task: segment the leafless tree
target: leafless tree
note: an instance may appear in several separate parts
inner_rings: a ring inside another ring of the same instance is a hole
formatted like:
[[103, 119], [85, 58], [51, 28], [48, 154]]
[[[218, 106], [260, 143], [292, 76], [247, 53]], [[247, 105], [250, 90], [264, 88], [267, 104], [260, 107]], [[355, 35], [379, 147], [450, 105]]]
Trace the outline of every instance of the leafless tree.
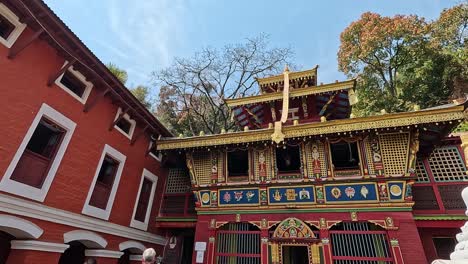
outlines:
[[205, 48], [188, 59], [176, 58], [172, 66], [152, 74], [157, 85], [161, 86], [159, 95], [160, 99], [156, 111], [157, 116], [175, 132], [187, 135], [195, 135], [202, 131], [209, 133], [219, 133], [221, 129], [231, 130], [236, 128], [231, 118], [230, 112], [224, 100], [252, 95], [258, 93], [256, 78], [280, 73], [285, 64], [289, 62], [293, 54], [290, 48], [270, 48], [268, 44], [268, 37], [263, 34], [255, 38], [247, 39], [243, 43], [225, 46], [222, 50], [211, 48]]

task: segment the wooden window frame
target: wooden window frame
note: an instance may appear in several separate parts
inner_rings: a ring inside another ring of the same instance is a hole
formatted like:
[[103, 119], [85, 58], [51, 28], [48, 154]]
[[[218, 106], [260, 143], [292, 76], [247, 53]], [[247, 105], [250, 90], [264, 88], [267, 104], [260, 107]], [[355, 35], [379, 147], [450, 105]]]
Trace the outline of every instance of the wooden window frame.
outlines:
[[[90, 94], [93, 87], [93, 85], [91, 82], [87, 81], [85, 76], [81, 73], [79, 71], [75, 70], [73, 66], [69, 66], [71, 67], [68, 69], [55, 80], [55, 84], [66, 92], [81, 103], [85, 104]], [[61, 82], [61, 81], [66, 72], [70, 73], [81, 82], [85, 85], [85, 89], [82, 96], [81, 97], [74, 93], [74, 92]], [[62, 67], [62, 68], [66, 66], [68, 63], [68, 61], [65, 61], [65, 62]]]
[[[149, 221], [154, 200], [155, 191], [157, 186], [158, 176], [157, 176], [146, 169], [143, 169], [142, 175], [140, 181], [139, 187], [134, 206], [134, 208], [131, 221], [130, 223], [130, 227], [131, 227], [146, 231], [148, 227]], [[145, 178], [150, 181], [152, 182], [152, 184], [150, 196], [147, 208], [146, 209], [145, 221], [143, 222], [140, 221], [135, 219], [139, 200], [140, 199], [141, 191], [143, 184]]]
[[[89, 189], [85, 203], [82, 212], [83, 214], [106, 220], [108, 220], [111, 212], [117, 191], [124, 166], [126, 160], [126, 156], [114, 148], [106, 144], [103, 149], [100, 159], [96, 168], [95, 174], [91, 185]], [[97, 181], [102, 164], [106, 155], [111, 157], [120, 163], [117, 169], [111, 191], [108, 199], [107, 204], [105, 209], [98, 208], [91, 205], [89, 203]]]
[[[125, 113], [122, 118], [129, 122], [131, 124], [130, 128], [129, 133], [127, 133], [118, 127], [116, 123], [114, 126], [114, 128], [121, 133], [126, 137], [131, 140], [133, 136], [136, 126], [136, 121], [132, 119], [131, 118], [127, 113]], [[115, 117], [114, 120], [115, 121], [118, 119], [123, 110], [119, 107]]]
[[26, 24], [20, 22], [18, 16], [17, 16], [8, 8], [4, 5], [5, 4], [0, 3], [0, 14], [4, 17], [11, 23], [15, 26], [14, 30], [11, 32], [7, 39], [0, 37], [0, 43], [7, 47], [7, 48], [11, 48], [16, 41], [19, 37], [26, 27]]
[[[17, 150], [0, 183], [0, 190], [37, 201], [43, 202], [46, 196], [54, 178], [66, 150], [76, 127], [76, 123], [48, 105], [43, 103]], [[62, 127], [65, 131], [62, 141], [56, 152], [54, 157], [49, 166], [50, 166], [41, 188], [38, 188], [21, 183], [13, 180], [11, 177], [30, 140], [40, 121], [44, 117]]]

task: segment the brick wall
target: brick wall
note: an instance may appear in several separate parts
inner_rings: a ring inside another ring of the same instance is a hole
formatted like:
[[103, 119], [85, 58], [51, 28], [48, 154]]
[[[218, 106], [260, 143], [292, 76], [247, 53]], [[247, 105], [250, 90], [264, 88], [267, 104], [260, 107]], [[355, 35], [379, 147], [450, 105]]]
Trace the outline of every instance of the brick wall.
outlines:
[[[108, 96], [102, 99], [87, 113], [82, 112], [84, 105], [54, 84], [50, 88], [46, 84], [49, 76], [55, 73], [62, 67], [64, 61], [50, 45], [42, 40], [38, 39], [20, 53], [12, 60], [7, 59], [8, 49], [0, 44], [0, 58], [2, 86], [0, 90], [0, 103], [3, 107], [0, 116], [2, 123], [0, 127], [0, 178], [4, 174], [38, 111], [42, 103], [46, 103], [75, 122], [77, 126], [56, 174], [44, 203], [49, 206], [77, 213], [81, 213], [99, 161], [104, 145], [108, 144], [122, 153], [127, 157], [109, 221], [125, 226], [129, 226], [142, 174], [144, 167], [159, 177], [157, 187], [155, 199], [152, 210], [152, 220], [157, 215], [165, 181], [166, 172], [161, 168], [159, 162], [149, 156], [144, 156], [149, 145], [149, 139], [147, 135], [140, 137], [132, 147], [129, 139], [116, 130], [108, 131], [110, 125], [114, 119], [118, 108]], [[92, 100], [103, 88], [95, 85], [87, 100]], [[18, 40], [29, 38], [33, 33], [28, 27]], [[143, 129], [141, 124], [137, 126], [134, 135], [139, 133]], [[150, 230], [154, 231], [154, 225], [150, 223]]]

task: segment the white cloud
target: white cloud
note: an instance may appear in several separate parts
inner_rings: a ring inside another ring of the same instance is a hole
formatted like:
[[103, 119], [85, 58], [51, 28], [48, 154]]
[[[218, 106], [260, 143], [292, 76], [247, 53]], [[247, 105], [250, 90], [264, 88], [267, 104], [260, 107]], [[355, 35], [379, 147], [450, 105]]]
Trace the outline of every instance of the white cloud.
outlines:
[[121, 1], [115, 0], [108, 0], [108, 14], [109, 24], [112, 32], [122, 45], [120, 49], [125, 48], [130, 56], [134, 58], [136, 64], [148, 67], [155, 67], [155, 63], [160, 67], [167, 66], [174, 53], [174, 48], [176, 48], [184, 32], [183, 27], [186, 10], [182, 0]]

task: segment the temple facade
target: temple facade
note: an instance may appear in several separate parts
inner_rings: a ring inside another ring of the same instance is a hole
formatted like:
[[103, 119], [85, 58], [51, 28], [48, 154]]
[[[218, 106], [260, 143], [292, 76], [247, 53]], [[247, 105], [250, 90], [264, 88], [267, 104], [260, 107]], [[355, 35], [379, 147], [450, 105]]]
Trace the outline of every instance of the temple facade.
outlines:
[[[428, 109], [420, 109], [417, 105], [412, 112], [387, 114], [383, 112], [376, 116], [355, 118], [351, 113], [351, 106], [358, 101], [354, 80], [317, 85], [317, 67], [307, 71], [291, 72], [287, 69], [281, 75], [258, 79], [259, 95], [233, 99], [227, 102], [241, 131], [190, 137], [166, 138], [157, 141], [157, 148], [167, 156], [173, 156], [186, 162], [167, 169], [179, 178], [190, 178], [191, 191], [194, 195], [196, 215], [192, 214], [192, 225], [195, 229], [192, 263], [259, 263], [283, 264], [302, 263], [425, 263], [445, 253], [444, 247], [453, 248], [452, 240], [462, 218], [463, 203], [459, 195], [466, 179], [466, 169], [459, 137], [445, 138], [464, 119], [466, 106], [462, 101]], [[181, 219], [160, 216], [157, 220], [163, 225], [183, 225]]]
[[190, 137], [174, 137], [43, 2], [38, 0], [2, 0], [0, 4], [0, 102], [3, 107], [0, 144], [0, 263], [82, 264], [85, 258], [96, 258], [99, 264], [115, 264], [140, 263], [143, 249], [153, 247], [164, 263], [240, 264], [245, 263], [279, 264], [308, 263], [427, 263], [437, 258], [446, 259], [455, 246], [455, 235], [466, 220], [465, 208], [459, 192], [468, 185], [466, 170], [468, 134], [449, 134], [465, 117], [467, 103], [461, 100], [429, 109], [414, 107], [414, 111], [356, 118], [351, 115], [352, 105], [356, 103], [355, 80], [323, 84], [317, 82], [318, 67], [306, 71], [290, 72], [286, 69], [281, 75], [258, 79], [259, 95], [227, 100], [239, 132], [221, 130], [219, 134]]

